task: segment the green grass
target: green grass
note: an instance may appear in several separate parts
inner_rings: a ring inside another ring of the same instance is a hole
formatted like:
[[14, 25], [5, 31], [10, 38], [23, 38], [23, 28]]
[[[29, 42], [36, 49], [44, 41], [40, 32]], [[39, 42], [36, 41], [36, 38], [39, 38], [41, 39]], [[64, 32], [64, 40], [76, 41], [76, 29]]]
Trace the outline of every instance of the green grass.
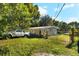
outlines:
[[[67, 35], [58, 35], [56, 36], [51, 36], [47, 39], [39, 38], [17, 38], [5, 40], [0, 40], [0, 55], [3, 56], [30, 56], [34, 54], [35, 53], [43, 53], [43, 52], [55, 55], [63, 55], [70, 56], [68, 55], [74, 56], [78, 55], [77, 51], [75, 50], [77, 50], [76, 43], [73, 44], [73, 48], [71, 49], [66, 48], [65, 46], [68, 44], [69, 40], [69, 36]], [[77, 37], [76, 40], [78, 39]]]

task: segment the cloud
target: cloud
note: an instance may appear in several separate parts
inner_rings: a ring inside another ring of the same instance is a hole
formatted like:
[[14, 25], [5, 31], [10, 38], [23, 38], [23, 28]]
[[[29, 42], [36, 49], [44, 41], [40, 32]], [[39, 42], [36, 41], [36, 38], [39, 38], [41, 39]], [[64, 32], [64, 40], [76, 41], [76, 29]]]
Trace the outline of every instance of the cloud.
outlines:
[[[62, 8], [65, 9], [71, 8], [75, 6], [79, 6], [79, 4], [74, 4], [68, 3], [70, 4], [67, 4]], [[60, 10], [60, 9], [62, 6], [58, 8], [54, 8], [54, 10], [55, 12]]]
[[42, 15], [46, 15], [47, 13], [47, 7], [46, 6], [42, 7], [39, 6], [39, 11], [41, 15], [42, 17]]
[[[67, 23], [74, 22], [79, 22], [79, 18], [74, 17], [70, 17], [67, 19], [61, 19], [61, 17], [56, 19], [54, 19], [61, 22], [62, 21]], [[55, 17], [52, 17], [53, 20]]]
[[54, 10], [55, 12], [60, 10], [60, 8], [55, 8]]
[[75, 17], [71, 17], [69, 18], [65, 21], [66, 23], [75, 22], [79, 22], [79, 19]]
[[76, 4], [66, 4], [63, 9], [66, 9], [74, 7]]
[[48, 9], [47, 6], [42, 7], [47, 10]]

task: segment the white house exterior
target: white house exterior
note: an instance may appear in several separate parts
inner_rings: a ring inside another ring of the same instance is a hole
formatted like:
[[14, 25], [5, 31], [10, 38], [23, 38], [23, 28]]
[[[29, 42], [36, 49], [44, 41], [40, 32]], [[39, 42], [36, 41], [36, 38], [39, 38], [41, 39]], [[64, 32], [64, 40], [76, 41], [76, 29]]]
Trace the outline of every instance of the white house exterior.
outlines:
[[37, 34], [40, 34], [41, 31], [41, 35], [44, 35], [46, 33], [49, 35], [56, 35], [57, 33], [57, 31], [59, 28], [55, 26], [44, 26], [40, 27], [33, 27], [29, 28], [30, 32]]

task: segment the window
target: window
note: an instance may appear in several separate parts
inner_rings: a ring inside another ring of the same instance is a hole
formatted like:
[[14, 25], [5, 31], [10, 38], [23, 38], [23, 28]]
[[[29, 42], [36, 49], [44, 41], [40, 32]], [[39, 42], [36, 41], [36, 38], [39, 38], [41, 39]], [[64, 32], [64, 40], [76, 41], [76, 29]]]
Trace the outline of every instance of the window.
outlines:
[[16, 30], [16, 32], [22, 32], [22, 30]]

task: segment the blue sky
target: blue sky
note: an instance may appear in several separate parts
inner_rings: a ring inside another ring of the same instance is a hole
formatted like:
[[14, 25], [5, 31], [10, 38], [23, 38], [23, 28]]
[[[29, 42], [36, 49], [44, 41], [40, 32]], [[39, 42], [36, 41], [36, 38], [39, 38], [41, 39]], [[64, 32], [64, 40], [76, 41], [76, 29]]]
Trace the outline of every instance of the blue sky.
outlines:
[[[69, 4], [67, 3], [64, 7], [62, 11], [59, 15], [57, 19], [55, 20], [63, 21], [68, 23], [74, 21], [75, 21], [79, 22], [79, 4], [72, 4], [74, 3]], [[39, 9], [41, 15], [43, 15], [47, 14], [53, 18], [56, 16], [63, 4], [64, 3], [34, 3], [38, 5]]]

